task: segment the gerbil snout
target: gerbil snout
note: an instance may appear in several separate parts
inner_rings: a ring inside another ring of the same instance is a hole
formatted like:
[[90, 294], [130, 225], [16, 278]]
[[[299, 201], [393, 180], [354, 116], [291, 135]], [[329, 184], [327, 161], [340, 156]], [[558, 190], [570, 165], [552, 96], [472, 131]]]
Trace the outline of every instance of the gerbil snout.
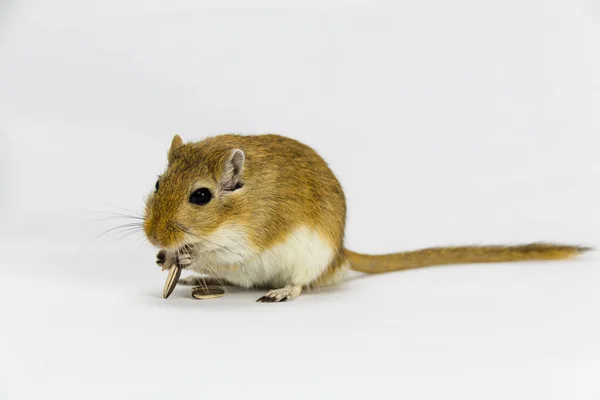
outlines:
[[174, 249], [178, 247], [177, 244], [181, 242], [183, 238], [183, 233], [176, 222], [168, 220], [166, 221], [157, 220], [153, 218], [147, 218], [144, 224], [144, 230], [148, 239], [153, 245], [162, 249]]

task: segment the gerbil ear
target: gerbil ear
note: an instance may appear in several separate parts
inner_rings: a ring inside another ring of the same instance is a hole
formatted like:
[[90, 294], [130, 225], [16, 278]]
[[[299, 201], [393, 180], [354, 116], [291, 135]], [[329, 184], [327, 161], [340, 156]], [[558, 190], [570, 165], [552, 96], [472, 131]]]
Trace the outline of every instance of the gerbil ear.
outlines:
[[175, 150], [176, 150], [183, 145], [183, 141], [181, 137], [177, 134], [173, 137], [168, 155], [168, 161], [171, 162], [173, 158]]
[[243, 151], [239, 149], [234, 149], [229, 152], [225, 161], [223, 173], [222, 178], [222, 185], [223, 189], [231, 191], [240, 188], [242, 184], [241, 179], [243, 167], [245, 160], [245, 155]]

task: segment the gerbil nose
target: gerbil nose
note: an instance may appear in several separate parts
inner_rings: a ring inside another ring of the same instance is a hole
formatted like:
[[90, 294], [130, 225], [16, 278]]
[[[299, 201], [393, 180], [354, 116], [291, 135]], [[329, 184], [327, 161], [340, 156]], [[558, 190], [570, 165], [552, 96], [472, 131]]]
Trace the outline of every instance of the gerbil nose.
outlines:
[[150, 243], [157, 247], [164, 248], [165, 246], [164, 240], [165, 238], [165, 234], [168, 229], [168, 221], [166, 221], [162, 218], [155, 217], [151, 215], [146, 220], [144, 224], [144, 229], [146, 236]]
[[181, 232], [177, 229], [176, 224], [172, 221], [167, 219], [159, 218], [156, 219], [150, 218], [144, 226], [146, 235], [148, 239], [153, 245], [164, 249], [168, 249], [176, 245], [176, 244], [180, 238]]

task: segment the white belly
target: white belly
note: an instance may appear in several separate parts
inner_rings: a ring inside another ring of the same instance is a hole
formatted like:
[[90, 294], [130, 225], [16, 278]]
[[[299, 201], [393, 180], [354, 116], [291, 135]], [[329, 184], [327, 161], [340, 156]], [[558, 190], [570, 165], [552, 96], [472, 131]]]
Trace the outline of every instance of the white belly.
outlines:
[[242, 231], [231, 227], [222, 228], [209, 238], [211, 242], [221, 245], [227, 244], [224, 249], [200, 254], [191, 267], [196, 272], [212, 275], [243, 287], [266, 286], [277, 288], [289, 285], [307, 285], [316, 279], [327, 269], [334, 257], [334, 250], [323, 237], [306, 226], [302, 226], [294, 231], [282, 242], [258, 254], [251, 248]]

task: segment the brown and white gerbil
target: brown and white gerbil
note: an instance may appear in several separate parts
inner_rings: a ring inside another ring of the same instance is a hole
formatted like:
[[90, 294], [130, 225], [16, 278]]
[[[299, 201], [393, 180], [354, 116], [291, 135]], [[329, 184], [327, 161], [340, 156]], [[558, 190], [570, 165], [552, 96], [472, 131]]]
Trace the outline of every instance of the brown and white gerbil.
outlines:
[[443, 264], [565, 259], [587, 250], [583, 247], [539, 243], [517, 246], [473, 246], [433, 248], [386, 255], [366, 255], [355, 253], [344, 248], [344, 235], [346, 215], [345, 197], [340, 184], [324, 160], [311, 148], [295, 140], [277, 135], [221, 135], [185, 145], [178, 135], [173, 138], [168, 155], [168, 168], [156, 183], [156, 191], [149, 196], [145, 209], [144, 231], [150, 242], [161, 249], [158, 256], [159, 266], [168, 258], [208, 278], [192, 277], [181, 280], [185, 284], [215, 283], [210, 279], [246, 288], [259, 287], [270, 289], [258, 302], [280, 302], [294, 299], [306, 288], [327, 286], [339, 282], [346, 268], [368, 273], [378, 273]]

